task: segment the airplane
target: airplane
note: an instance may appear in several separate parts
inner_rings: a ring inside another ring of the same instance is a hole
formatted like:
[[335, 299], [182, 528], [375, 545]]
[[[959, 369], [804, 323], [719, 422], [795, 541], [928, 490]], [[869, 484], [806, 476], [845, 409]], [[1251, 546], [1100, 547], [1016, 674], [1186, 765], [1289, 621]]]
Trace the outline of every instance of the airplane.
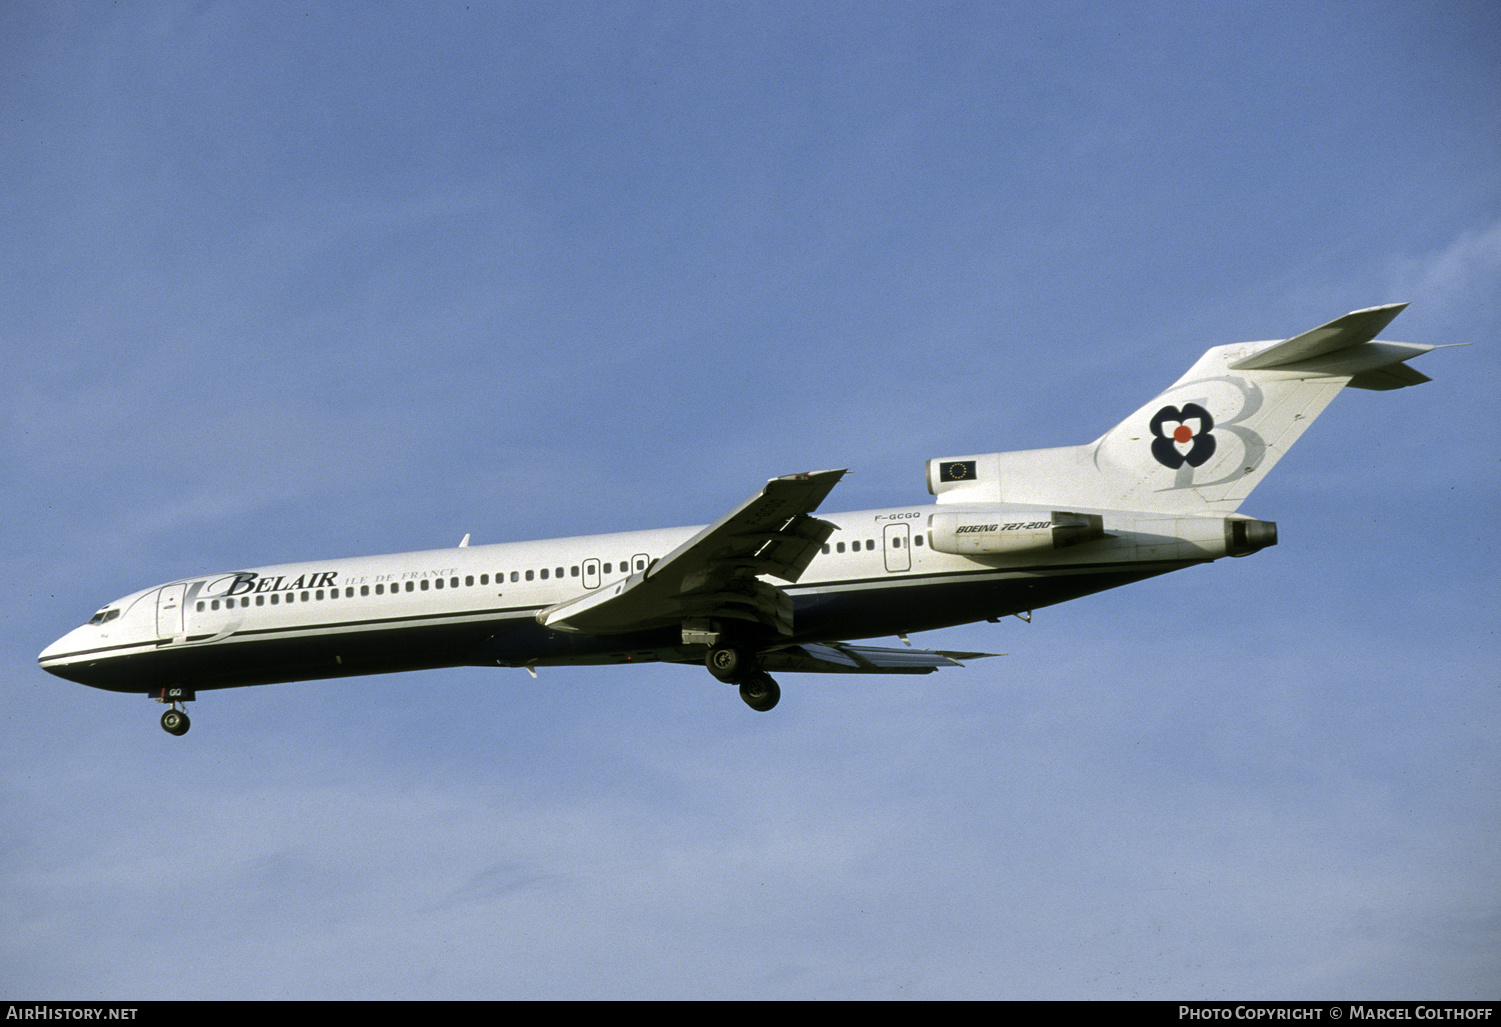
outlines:
[[[476, 546], [387, 555], [315, 561], [196, 575], [141, 590], [112, 602], [39, 653], [39, 666], [58, 677], [109, 691], [144, 693], [167, 706], [160, 725], [175, 736], [190, 729], [185, 703], [212, 689], [460, 666], [539, 667], [660, 662], [702, 665], [758, 712], [776, 707], [781, 690], [772, 673], [924, 674], [995, 654], [911, 648], [907, 634], [1017, 615], [1223, 557], [1243, 557], [1277, 543], [1277, 525], [1236, 512], [1243, 501], [1343, 387], [1390, 391], [1431, 380], [1405, 363], [1437, 347], [1376, 339], [1406, 303], [1360, 309], [1288, 340], [1221, 345], [1207, 351], [1179, 380], [1092, 443], [1055, 448], [940, 457], [927, 462], [928, 503], [814, 516], [845, 470], [826, 470], [776, 477], [712, 525]], [[896, 635], [903, 649], [850, 642]]]

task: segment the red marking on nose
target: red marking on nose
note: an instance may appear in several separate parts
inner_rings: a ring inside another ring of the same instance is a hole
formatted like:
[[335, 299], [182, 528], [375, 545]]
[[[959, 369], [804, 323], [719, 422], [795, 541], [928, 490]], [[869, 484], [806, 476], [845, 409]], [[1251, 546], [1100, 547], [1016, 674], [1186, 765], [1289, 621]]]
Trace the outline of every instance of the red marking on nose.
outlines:
[[1174, 430], [1173, 437], [1176, 443], [1188, 443], [1193, 437], [1193, 431], [1186, 425], [1180, 425]]

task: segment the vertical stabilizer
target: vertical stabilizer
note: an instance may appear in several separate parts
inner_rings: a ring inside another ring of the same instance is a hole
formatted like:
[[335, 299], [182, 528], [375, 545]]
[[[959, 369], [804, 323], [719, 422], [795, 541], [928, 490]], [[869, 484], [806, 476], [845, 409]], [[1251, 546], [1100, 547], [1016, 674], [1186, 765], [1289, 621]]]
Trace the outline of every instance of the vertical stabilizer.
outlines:
[[941, 502], [992, 502], [1181, 513], [1228, 513], [1234, 511], [1344, 386], [1390, 390], [1430, 380], [1403, 363], [1435, 347], [1375, 340], [1375, 336], [1407, 305], [1397, 304], [1356, 311], [1286, 341], [1233, 344], [1211, 349], [1178, 381], [1090, 445], [944, 459], [929, 463], [929, 486]]
[[1433, 347], [1373, 341], [1375, 337], [1407, 304], [1394, 304], [1354, 312], [1282, 342], [1241, 344], [1212, 348], [1174, 385], [1097, 441], [1093, 446], [1095, 467], [1114, 484], [1111, 505], [1153, 510], [1230, 512], [1236, 509], [1342, 389], [1363, 376], [1375, 376], [1397, 368], [1420, 381], [1428, 380], [1402, 363]]

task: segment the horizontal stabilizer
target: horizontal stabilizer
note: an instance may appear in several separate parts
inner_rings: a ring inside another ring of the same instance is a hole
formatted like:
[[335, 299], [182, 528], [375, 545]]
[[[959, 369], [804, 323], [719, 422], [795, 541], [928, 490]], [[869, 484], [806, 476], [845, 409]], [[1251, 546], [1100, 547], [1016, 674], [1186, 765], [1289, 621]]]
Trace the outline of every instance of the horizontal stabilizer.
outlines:
[[1386, 391], [1429, 382], [1432, 378], [1402, 363], [1396, 363], [1388, 366], [1356, 373], [1347, 384], [1349, 387], [1380, 391]]
[[1408, 304], [1398, 303], [1358, 310], [1291, 338], [1229, 365], [1232, 370], [1264, 370], [1313, 359], [1373, 340]]
[[927, 674], [942, 667], [962, 666], [962, 660], [984, 658], [1001, 654], [887, 648], [851, 645], [844, 643], [809, 644], [764, 652], [759, 657], [760, 667], [768, 672], [871, 673]]

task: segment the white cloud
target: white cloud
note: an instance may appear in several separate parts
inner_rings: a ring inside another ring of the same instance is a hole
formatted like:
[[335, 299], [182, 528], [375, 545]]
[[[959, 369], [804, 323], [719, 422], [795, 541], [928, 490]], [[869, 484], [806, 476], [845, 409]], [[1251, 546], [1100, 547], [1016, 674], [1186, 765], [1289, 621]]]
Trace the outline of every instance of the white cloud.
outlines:
[[1501, 282], [1501, 219], [1485, 227], [1466, 230], [1445, 247], [1422, 255], [1398, 261], [1392, 272], [1392, 295], [1404, 297], [1415, 304], [1433, 308], [1435, 312], [1455, 306], [1477, 295], [1493, 296]]

